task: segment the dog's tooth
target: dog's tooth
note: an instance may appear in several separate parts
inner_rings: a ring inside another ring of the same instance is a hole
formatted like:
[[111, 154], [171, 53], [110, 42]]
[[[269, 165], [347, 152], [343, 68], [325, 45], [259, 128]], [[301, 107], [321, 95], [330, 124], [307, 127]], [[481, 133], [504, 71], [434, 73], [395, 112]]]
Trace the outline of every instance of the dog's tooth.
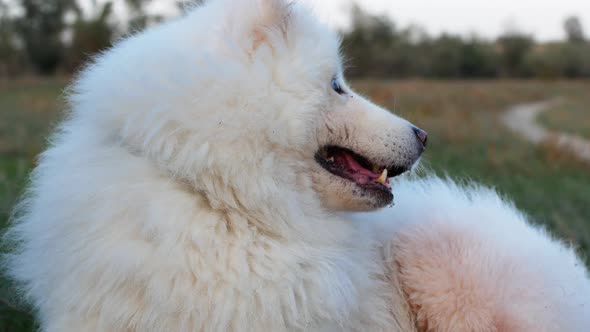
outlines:
[[385, 184], [387, 180], [387, 169], [384, 169], [380, 176], [377, 180], [377, 182], [382, 183], [380, 184]]
[[330, 162], [334, 162], [334, 157], [331, 157], [327, 158], [327, 161]]

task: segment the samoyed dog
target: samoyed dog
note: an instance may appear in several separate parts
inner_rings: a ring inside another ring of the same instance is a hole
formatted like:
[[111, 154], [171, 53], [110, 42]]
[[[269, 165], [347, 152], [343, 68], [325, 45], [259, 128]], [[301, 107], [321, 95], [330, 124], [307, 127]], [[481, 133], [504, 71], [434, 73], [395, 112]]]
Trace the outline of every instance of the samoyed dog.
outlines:
[[[465, 188], [437, 178], [389, 180], [411, 169], [425, 149], [428, 134], [410, 123], [377, 106], [350, 90], [343, 77], [338, 37], [321, 24], [301, 4], [280, 0], [210, 0], [180, 19], [156, 27], [120, 42], [81, 73], [69, 93], [71, 110], [33, 174], [29, 189], [6, 236], [18, 249], [7, 258], [9, 274], [21, 285], [24, 296], [35, 306], [42, 331], [390, 331], [590, 331], [590, 283], [587, 272], [573, 250], [527, 222], [526, 217], [489, 190], [476, 186]], [[393, 202], [392, 183], [396, 206], [384, 209]]]

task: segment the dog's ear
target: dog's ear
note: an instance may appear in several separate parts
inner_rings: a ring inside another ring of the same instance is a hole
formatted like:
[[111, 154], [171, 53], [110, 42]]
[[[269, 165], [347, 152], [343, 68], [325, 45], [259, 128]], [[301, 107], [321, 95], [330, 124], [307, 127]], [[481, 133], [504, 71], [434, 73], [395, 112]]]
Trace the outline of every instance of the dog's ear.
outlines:
[[[205, 2], [205, 6], [212, 7], [210, 12], [214, 12], [221, 16], [223, 27], [224, 39], [231, 37], [235, 43], [243, 47], [249, 52], [254, 51], [262, 45], [265, 44], [272, 47], [276, 43], [282, 40], [286, 40], [291, 22], [293, 7], [293, 0], [213, 0]], [[194, 14], [205, 13], [197, 9]], [[195, 20], [204, 19], [196, 16]]]
[[292, 1], [284, 0], [256, 0], [258, 6], [260, 18], [260, 24], [270, 27], [282, 28], [286, 28], [291, 11], [293, 3]]
[[254, 25], [251, 31], [252, 43], [253, 50], [262, 44], [267, 43], [272, 43], [272, 39], [276, 37], [286, 38], [291, 10], [292, 2], [285, 0], [257, 0], [258, 8], [258, 18], [254, 21]]

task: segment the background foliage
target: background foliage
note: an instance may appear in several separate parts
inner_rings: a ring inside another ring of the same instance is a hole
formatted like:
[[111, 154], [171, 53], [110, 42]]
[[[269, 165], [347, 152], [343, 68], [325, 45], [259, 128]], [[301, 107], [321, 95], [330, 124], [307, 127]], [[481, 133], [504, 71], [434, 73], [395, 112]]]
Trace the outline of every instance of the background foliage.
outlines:
[[[495, 40], [488, 40], [475, 35], [467, 37], [447, 34], [431, 37], [419, 25], [400, 27], [388, 17], [370, 15], [355, 5], [351, 12], [352, 26], [342, 33], [344, 53], [354, 60], [354, 66], [349, 68], [349, 75], [353, 77], [403, 78], [408, 77], [447, 78], [569, 78], [590, 77], [590, 46], [580, 20], [574, 16], [565, 18], [563, 26], [567, 39], [560, 41], [538, 43], [532, 36], [515, 31], [508, 31]], [[72, 73], [91, 56], [101, 50], [109, 47], [114, 40], [161, 20], [161, 16], [147, 14], [146, 7], [152, 0], [120, 0], [126, 3], [127, 15], [123, 18], [112, 14], [113, 0], [99, 3], [93, 0], [91, 10], [82, 10], [79, 0], [0, 0], [0, 76], [13, 76], [25, 73], [47, 75], [59, 72]], [[8, 10], [7, 1], [17, 2], [18, 10]]]
[[587, 40], [580, 20], [576, 17], [565, 18], [564, 25], [566, 40], [547, 43], [536, 42], [532, 36], [515, 31], [508, 31], [495, 40], [487, 40], [474, 35], [466, 38], [457, 35], [443, 34], [436, 37], [428, 36], [420, 26], [399, 27], [387, 17], [372, 16], [364, 12], [358, 6], [353, 8], [352, 16], [353, 20], [352, 28], [344, 33], [343, 45], [345, 54], [354, 59], [354, 65], [349, 70], [349, 75], [356, 77], [402, 78], [407, 77], [448, 78], [555, 78], [564, 77], [571, 78], [590, 77], [590, 44]]

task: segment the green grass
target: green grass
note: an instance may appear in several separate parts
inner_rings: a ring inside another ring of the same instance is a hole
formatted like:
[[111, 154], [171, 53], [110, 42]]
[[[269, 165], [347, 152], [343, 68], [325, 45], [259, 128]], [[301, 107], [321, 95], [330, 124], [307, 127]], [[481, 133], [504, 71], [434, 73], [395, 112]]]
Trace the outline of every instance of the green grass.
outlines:
[[[0, 82], [0, 227], [5, 228], [11, 210], [23, 188], [30, 170], [33, 166], [37, 155], [42, 149], [50, 129], [58, 119], [61, 107], [60, 96], [66, 81], [56, 80], [28, 80], [16, 82]], [[35, 327], [29, 308], [19, 303], [8, 282], [3, 277], [0, 281], [0, 332], [16, 332], [33, 331]]]
[[547, 128], [551, 130], [580, 136], [590, 140], [590, 94], [584, 94], [575, 96], [563, 101], [540, 115], [538, 121]]
[[5, 82], [0, 83], [0, 222], [5, 223], [18, 194], [21, 190], [27, 175], [35, 161], [36, 157], [43, 147], [50, 130], [57, 121], [62, 107], [61, 94], [66, 82], [51, 80], [44, 81], [34, 80], [29, 80], [9, 83]]
[[[558, 235], [578, 246], [583, 254], [590, 253], [590, 168], [569, 155], [549, 146], [535, 147], [504, 129], [498, 119], [500, 112], [512, 104], [561, 97], [567, 102], [568, 107], [557, 109], [580, 110], [557, 117], [561, 120], [554, 125], [560, 129], [577, 131], [578, 125], [590, 122], [590, 100], [586, 94], [590, 89], [590, 82], [546, 82], [504, 81], [489, 82], [375, 81], [360, 81], [352, 84], [378, 103], [395, 111], [429, 132], [429, 147], [422, 164], [439, 174], [469, 178], [493, 186], [506, 197], [514, 200], [519, 207], [531, 215], [535, 222], [546, 225]], [[48, 132], [58, 118], [61, 107], [60, 97], [65, 81], [0, 82], [0, 224], [5, 225], [11, 209], [23, 187], [27, 175], [44, 145]], [[9, 284], [0, 282], [0, 332], [16, 332], [33, 331], [34, 325], [25, 307], [10, 308], [15, 306]]]

